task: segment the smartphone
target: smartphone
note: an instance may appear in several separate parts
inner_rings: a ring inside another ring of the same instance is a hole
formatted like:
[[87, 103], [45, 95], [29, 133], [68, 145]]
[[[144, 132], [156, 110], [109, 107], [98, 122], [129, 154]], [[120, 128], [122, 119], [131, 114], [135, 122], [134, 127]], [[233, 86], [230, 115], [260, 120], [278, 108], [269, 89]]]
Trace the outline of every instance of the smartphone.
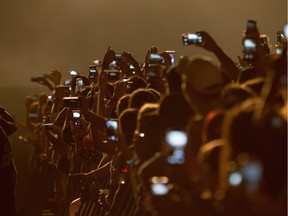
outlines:
[[130, 77], [123, 77], [122, 82], [128, 82], [129, 78]]
[[241, 170], [242, 172], [243, 177], [246, 183], [246, 192], [251, 194], [256, 192], [260, 184], [260, 182], [263, 176], [263, 167], [261, 163], [256, 161], [250, 161], [244, 165]]
[[131, 88], [133, 84], [133, 82], [131, 81], [127, 82], [126, 83], [126, 89], [131, 89]]
[[287, 40], [288, 37], [288, 24], [285, 24], [284, 29], [284, 35]]
[[165, 136], [165, 141], [170, 149], [173, 150], [172, 154], [167, 157], [167, 162], [174, 165], [177, 164], [183, 164], [185, 161], [185, 152], [184, 150], [187, 144], [188, 140], [187, 134], [185, 131], [181, 130], [174, 129], [170, 129], [166, 131]]
[[184, 149], [186, 146], [188, 141], [188, 137], [186, 132], [182, 130], [176, 130], [172, 129], [174, 130], [167, 130], [165, 134], [165, 140], [169, 147], [173, 149]]
[[147, 75], [148, 78], [153, 77], [157, 77], [157, 73], [154, 71], [149, 71], [148, 70]]
[[65, 80], [64, 83], [65, 87], [66, 86], [71, 84], [71, 81], [69, 80]]
[[81, 120], [81, 114], [80, 110], [72, 110], [72, 119], [75, 125], [80, 125], [81, 123], [80, 118]]
[[38, 99], [38, 95], [34, 95], [30, 97], [32, 101], [37, 101]]
[[135, 75], [136, 74], [135, 69], [133, 65], [128, 66], [130, 67], [130, 71], [131, 70], [133, 75]]
[[172, 65], [176, 64], [175, 63], [175, 51], [164, 51], [170, 55]]
[[169, 190], [168, 181], [170, 180], [165, 176], [155, 176], [150, 179], [151, 185], [150, 183], [151, 189], [151, 193], [156, 196], [163, 196], [167, 194], [168, 194]]
[[239, 186], [243, 181], [243, 176], [241, 172], [237, 171], [234, 171], [230, 173], [228, 179], [229, 185], [233, 187]]
[[198, 33], [184, 33], [186, 34], [182, 34], [182, 39], [183, 45], [188, 46], [186, 45], [197, 44], [201, 44], [203, 43], [202, 36]]
[[277, 45], [281, 45], [285, 39], [284, 31], [277, 31], [277, 36], [276, 43]]
[[47, 98], [48, 103], [49, 101], [53, 101], [53, 96], [52, 95], [48, 95]]
[[146, 71], [145, 74], [146, 78], [153, 77], [160, 77], [161, 72], [162, 70], [162, 66], [158, 64], [149, 64], [146, 70], [144, 71]]
[[108, 78], [108, 79], [113, 80], [119, 80], [120, 76], [120, 70], [105, 70], [106, 74], [107, 72]]
[[33, 119], [38, 119], [38, 114], [36, 113], [28, 113], [28, 118], [32, 120]]
[[95, 60], [93, 63], [98, 67], [100, 67], [102, 64], [101, 60]]
[[89, 73], [96, 73], [97, 72], [96, 65], [90, 65], [89, 68]]
[[96, 65], [90, 65], [89, 68], [89, 79], [95, 79], [96, 78], [97, 68], [96, 70]]
[[81, 78], [77, 78], [76, 83], [77, 88], [81, 91], [83, 88], [83, 80]]
[[255, 20], [248, 20], [247, 23], [246, 30], [249, 31], [253, 31], [257, 28], [256, 27], [257, 24]]
[[116, 68], [117, 67], [116, 62], [117, 61], [113, 61], [109, 64], [109, 68]]
[[63, 106], [66, 107], [80, 107], [80, 102], [78, 98], [79, 97], [64, 97], [63, 100]]
[[106, 124], [107, 140], [110, 141], [118, 141], [118, 129], [119, 131], [118, 120], [116, 119], [108, 119], [106, 120]]
[[74, 70], [70, 70], [72, 71], [69, 71], [69, 74], [72, 76], [77, 76], [78, 74], [78, 72]]
[[256, 39], [254, 38], [250, 38], [246, 37], [243, 39], [244, 55], [244, 59], [251, 60], [255, 58], [257, 46]]
[[156, 63], [163, 63], [164, 62], [164, 58], [161, 56], [163, 55], [152, 53], [150, 54], [149, 55], [149, 63], [153, 63], [151, 64]]
[[115, 53], [115, 60], [123, 60], [124, 58], [123, 54], [119, 53]]

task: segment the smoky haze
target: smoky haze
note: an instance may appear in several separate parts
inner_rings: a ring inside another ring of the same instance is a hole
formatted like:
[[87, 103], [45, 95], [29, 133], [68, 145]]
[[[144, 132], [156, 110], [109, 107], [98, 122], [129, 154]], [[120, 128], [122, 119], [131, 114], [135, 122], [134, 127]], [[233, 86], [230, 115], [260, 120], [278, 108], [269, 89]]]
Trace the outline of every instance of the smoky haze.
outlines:
[[146, 50], [152, 46], [158, 47], [159, 51], [170, 50], [175, 50], [178, 58], [182, 55], [204, 54], [213, 57], [210, 53], [195, 47], [183, 47], [181, 40], [181, 34], [185, 32], [192, 32], [202, 30], [208, 31], [216, 41], [235, 62], [242, 49], [241, 40], [248, 19], [257, 20], [259, 31], [268, 35], [273, 46], [276, 39], [276, 31], [281, 30], [287, 19], [287, 0], [243, 0], [239, 1], [223, 0], [179, 0], [175, 1], [171, 0], [154, 1], [150, 0], [37, 0], [0, 0], [0, 87], [25, 87], [38, 85], [30, 82], [30, 77], [44, 74], [55, 68], [60, 70], [66, 79], [68, 70], [74, 69], [87, 76], [88, 67], [94, 59], [102, 58], [109, 45], [117, 52], [128, 51], [132, 53], [137, 60], [141, 62], [144, 58]]

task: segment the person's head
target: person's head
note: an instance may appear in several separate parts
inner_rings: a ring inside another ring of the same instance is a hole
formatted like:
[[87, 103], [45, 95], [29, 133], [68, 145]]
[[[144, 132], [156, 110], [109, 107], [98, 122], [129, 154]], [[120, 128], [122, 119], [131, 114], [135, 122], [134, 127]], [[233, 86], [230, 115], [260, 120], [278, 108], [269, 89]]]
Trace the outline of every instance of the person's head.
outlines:
[[126, 110], [129, 106], [129, 102], [130, 94], [125, 94], [127, 95], [122, 96], [119, 100], [116, 107], [116, 112], [118, 117], [120, 116], [122, 112]]
[[171, 94], [165, 97], [164, 97], [160, 103], [159, 111], [160, 125], [163, 132], [168, 128], [184, 128], [186, 125], [188, 121], [190, 116], [192, 116], [193, 112], [189, 105], [185, 99], [182, 94]]
[[135, 151], [139, 160], [143, 162], [154, 155], [157, 151], [160, 151], [161, 147], [161, 145], [159, 125], [158, 110], [159, 106], [158, 104], [151, 104], [147, 103], [140, 109], [137, 118], [137, 124], [135, 133], [134, 138]]
[[145, 103], [157, 103], [158, 101], [157, 99], [152, 92], [147, 89], [139, 89], [135, 91], [131, 94], [131, 95], [129, 99], [129, 107], [132, 108], [140, 109]]
[[137, 109], [127, 108], [129, 109], [125, 109], [119, 116], [119, 125], [120, 131], [124, 138], [124, 140], [127, 145], [131, 145], [133, 143], [133, 139], [135, 128], [136, 130], [137, 120], [138, 111]]
[[157, 100], [158, 102], [161, 98], [161, 94], [159, 93], [160, 92], [152, 88], [148, 88], [147, 90], [151, 92], [155, 97]]
[[181, 78], [181, 74], [177, 71], [175, 66], [171, 66], [171, 67], [167, 69], [165, 73], [167, 78], [169, 93], [170, 94], [176, 93], [181, 94], [182, 94], [181, 86], [182, 82]]
[[247, 86], [243, 85], [241, 85], [238, 83], [232, 83], [230, 84], [225, 86], [223, 90], [222, 91], [223, 104], [224, 108], [228, 109], [238, 104], [239, 104], [245, 100], [252, 97], [256, 97], [258, 95], [252, 89]]
[[195, 111], [204, 112], [204, 113], [214, 108], [219, 102], [221, 89], [225, 86], [224, 78], [219, 68], [214, 64], [212, 62], [210, 58], [201, 56], [199, 57], [183, 57], [178, 64], [177, 69], [182, 75], [182, 91], [187, 101], [190, 105]]
[[[243, 180], [245, 180], [247, 185], [246, 189], [248, 193], [256, 193], [260, 190], [262, 192], [267, 193], [274, 198], [280, 195], [287, 182], [285, 179], [287, 176], [287, 168], [279, 168], [279, 166], [286, 164], [287, 158], [287, 123], [274, 109], [267, 109], [265, 113], [261, 115], [260, 119], [255, 120], [254, 116], [256, 109], [261, 102], [259, 99], [250, 99], [242, 103], [241, 106], [235, 107], [226, 114], [224, 120], [223, 136], [228, 142], [231, 149], [231, 154], [229, 160], [233, 160], [240, 165], [258, 162], [258, 171], [255, 171], [252, 166], [250, 170], [254, 172], [250, 183], [244, 173]], [[248, 166], [240, 167], [242, 169]], [[246, 173], [249, 175], [253, 173]], [[242, 170], [243, 173], [246, 170]]]

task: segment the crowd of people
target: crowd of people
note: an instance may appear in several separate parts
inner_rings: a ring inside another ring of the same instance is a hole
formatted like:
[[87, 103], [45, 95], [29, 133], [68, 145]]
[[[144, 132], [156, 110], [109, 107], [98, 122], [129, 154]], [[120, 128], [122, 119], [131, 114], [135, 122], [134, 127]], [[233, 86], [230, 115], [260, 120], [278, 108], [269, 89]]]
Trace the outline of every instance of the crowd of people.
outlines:
[[[41, 215], [41, 205], [48, 200], [53, 203], [55, 215], [63, 216], [68, 215], [86, 216], [91, 215], [132, 216], [217, 215], [221, 216], [236, 215], [270, 216], [287, 215], [287, 36], [279, 30], [274, 52], [267, 36], [260, 34], [255, 21], [249, 20], [243, 35], [243, 51], [239, 51], [239, 63], [233, 62], [210, 35], [204, 31], [182, 35], [183, 44], [200, 47], [213, 53], [222, 65], [216, 66], [209, 57], [202, 56], [182, 57], [175, 63], [175, 52], [171, 51], [158, 52], [157, 48], [153, 47], [148, 50], [143, 65], [128, 52], [118, 53], [109, 47], [103, 58], [93, 62], [89, 67], [89, 72], [86, 76], [71, 70], [71, 80], [62, 81], [61, 71], [53, 70], [42, 77], [33, 77], [31, 81], [47, 86], [49, 91], [27, 97], [25, 102], [26, 110], [26, 121], [25, 126], [30, 132], [21, 137], [24, 142], [32, 143], [34, 148], [31, 158], [31, 165], [37, 174], [51, 180], [52, 186], [43, 186], [43, 193], [47, 195], [36, 212], [30, 215]], [[3, 114], [0, 127], [9, 135], [2, 123]], [[0, 202], [3, 185], [1, 181]], [[0, 157], [2, 161], [2, 144]]]

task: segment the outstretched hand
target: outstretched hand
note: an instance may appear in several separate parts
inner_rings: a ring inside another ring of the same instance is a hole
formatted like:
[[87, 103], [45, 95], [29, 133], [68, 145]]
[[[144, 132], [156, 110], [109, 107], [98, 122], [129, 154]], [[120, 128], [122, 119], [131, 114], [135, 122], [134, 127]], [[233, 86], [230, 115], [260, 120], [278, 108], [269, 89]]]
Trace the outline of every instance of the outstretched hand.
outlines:
[[158, 49], [154, 46], [149, 49], [148, 50], [146, 54], [145, 61], [145, 65], [148, 66], [149, 64], [149, 58], [150, 54], [155, 53], [159, 52], [158, 51]]
[[115, 56], [115, 51], [111, 49], [110, 48], [109, 46], [108, 49], [103, 59], [102, 64], [103, 67], [108, 67], [109, 63], [110, 63], [114, 60]]
[[202, 36], [202, 41], [204, 41], [200, 44], [195, 44], [196, 46], [201, 47], [209, 51], [215, 51], [216, 48], [218, 48], [218, 46], [214, 39], [206, 32], [204, 31], [203, 31], [196, 32]]
[[62, 76], [61, 72], [56, 69], [55, 69], [51, 71], [49, 75], [50, 80], [51, 79], [55, 86], [59, 85], [61, 81]]

